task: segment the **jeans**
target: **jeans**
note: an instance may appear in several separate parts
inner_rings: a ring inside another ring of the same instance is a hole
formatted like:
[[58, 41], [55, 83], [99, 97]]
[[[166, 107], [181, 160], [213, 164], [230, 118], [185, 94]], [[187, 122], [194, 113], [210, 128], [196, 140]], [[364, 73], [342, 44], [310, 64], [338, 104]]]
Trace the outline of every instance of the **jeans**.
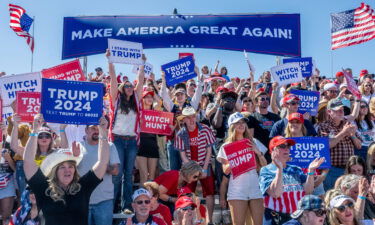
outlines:
[[137, 147], [137, 143], [136, 139], [125, 140], [115, 136], [114, 142], [119, 156], [120, 161], [119, 170], [119, 174], [116, 176], [112, 176], [112, 180], [114, 185], [114, 199], [116, 199], [119, 194], [120, 189], [121, 191], [121, 206], [122, 210], [127, 209], [131, 209], [132, 198], [131, 197], [133, 193], [132, 188], [133, 190], [133, 170], [135, 163], [138, 148]]
[[112, 224], [113, 212], [113, 200], [111, 199], [112, 200], [108, 200], [100, 202], [96, 204], [90, 204], [89, 206], [88, 225], [110, 225]]
[[23, 160], [20, 160], [16, 161], [16, 178], [19, 192], [22, 196], [23, 191], [24, 191], [26, 186], [26, 182], [24, 170], [23, 165]]
[[340, 168], [332, 166], [329, 171], [323, 184], [324, 184], [324, 190], [328, 190], [333, 188], [337, 179], [342, 175], [344, 174], [344, 168]]
[[366, 163], [367, 156], [368, 146], [362, 146], [361, 149], [355, 149], [354, 151], [355, 155], [362, 157], [365, 161]]
[[168, 155], [169, 160], [169, 164], [170, 170], [180, 170], [182, 164], [181, 155], [180, 157], [180, 152], [174, 148], [174, 141], [170, 140], [169, 140], [167, 144]]

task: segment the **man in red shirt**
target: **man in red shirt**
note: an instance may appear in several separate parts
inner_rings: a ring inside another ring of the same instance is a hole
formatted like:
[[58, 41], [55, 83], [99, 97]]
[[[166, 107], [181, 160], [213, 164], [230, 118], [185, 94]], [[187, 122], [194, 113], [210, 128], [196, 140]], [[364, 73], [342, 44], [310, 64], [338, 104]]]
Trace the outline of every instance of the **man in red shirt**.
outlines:
[[[176, 135], [174, 148], [180, 151], [181, 158], [183, 163], [187, 163], [191, 160], [198, 162], [201, 167], [202, 165], [202, 173], [199, 181], [201, 183], [203, 191], [203, 195], [206, 199], [208, 211], [209, 219], [208, 223], [211, 223], [214, 206], [214, 199], [215, 189], [213, 171], [210, 165], [212, 151], [211, 147], [215, 144], [215, 138], [213, 134], [211, 129], [207, 126], [203, 124], [197, 123], [196, 112], [193, 107], [185, 107], [182, 112], [182, 115], [178, 117], [178, 120], [183, 123], [182, 127]], [[194, 192], [196, 186], [196, 182], [192, 186]]]

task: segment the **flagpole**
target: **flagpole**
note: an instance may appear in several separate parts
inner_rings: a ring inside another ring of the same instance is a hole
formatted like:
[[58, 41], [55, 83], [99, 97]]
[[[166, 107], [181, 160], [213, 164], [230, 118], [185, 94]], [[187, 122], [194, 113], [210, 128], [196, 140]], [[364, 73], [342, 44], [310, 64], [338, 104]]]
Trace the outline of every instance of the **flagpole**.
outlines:
[[332, 78], [336, 77], [333, 75], [333, 51], [335, 51], [331, 49], [331, 72], [330, 77], [334, 77]]
[[[32, 36], [34, 40], [33, 39], [35, 45], [35, 32], [34, 34], [35, 28], [35, 15], [33, 18], [33, 23]], [[31, 72], [33, 72], [33, 67], [34, 55], [34, 51], [32, 51], [31, 62]]]

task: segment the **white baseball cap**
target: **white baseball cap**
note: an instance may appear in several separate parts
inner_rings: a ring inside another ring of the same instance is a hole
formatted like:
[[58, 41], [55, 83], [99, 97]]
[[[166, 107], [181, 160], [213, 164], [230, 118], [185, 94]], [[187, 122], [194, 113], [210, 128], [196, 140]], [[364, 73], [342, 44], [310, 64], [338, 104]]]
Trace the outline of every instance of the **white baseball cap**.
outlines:
[[352, 202], [353, 203], [355, 203], [353, 199], [348, 196], [344, 195], [339, 195], [335, 197], [330, 201], [330, 209], [331, 209], [341, 206], [344, 202], [348, 200]]
[[149, 191], [143, 188], [140, 188], [135, 191], [134, 192], [132, 196], [133, 201], [135, 201], [139, 196], [144, 195], [148, 197], [149, 198], [151, 198], [152, 197]]

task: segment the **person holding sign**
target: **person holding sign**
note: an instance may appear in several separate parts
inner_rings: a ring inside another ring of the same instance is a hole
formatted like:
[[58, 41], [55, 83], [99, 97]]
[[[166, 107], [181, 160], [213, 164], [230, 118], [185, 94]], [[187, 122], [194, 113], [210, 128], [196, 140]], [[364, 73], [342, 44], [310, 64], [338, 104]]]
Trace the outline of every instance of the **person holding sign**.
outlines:
[[[123, 183], [121, 191], [121, 204], [122, 210], [131, 211], [132, 197], [131, 199], [133, 185], [132, 174], [136, 158], [140, 137], [140, 122], [139, 124], [140, 103], [139, 99], [141, 99], [144, 80], [144, 65], [139, 66], [137, 81], [138, 81], [135, 89], [131, 82], [127, 81], [120, 84], [117, 81], [114, 64], [109, 62], [109, 73], [111, 78], [110, 89], [110, 137], [117, 149], [120, 160], [119, 172], [117, 176], [113, 176], [114, 190], [114, 199], [117, 199], [121, 187], [121, 183]], [[107, 50], [106, 57], [108, 58], [110, 54], [109, 50]], [[146, 61], [144, 54], [142, 59]]]
[[[232, 221], [234, 225], [241, 225], [245, 223], [247, 211], [250, 211], [254, 225], [261, 225], [263, 220], [262, 218], [264, 211], [262, 195], [258, 185], [258, 177], [257, 170], [254, 169], [241, 174], [235, 178], [231, 174], [229, 182], [227, 197], [231, 213]], [[255, 152], [255, 156], [257, 163], [257, 167], [259, 168], [267, 164], [266, 160], [263, 155], [266, 150], [262, 153], [257, 146], [261, 145], [259, 141], [255, 142], [250, 133], [246, 123], [247, 119], [240, 113], [237, 112], [230, 115], [228, 122], [229, 129], [227, 137], [224, 144], [220, 149], [217, 158], [218, 161], [222, 163], [223, 170], [225, 174], [231, 173], [231, 166], [224, 148], [227, 145], [247, 138], [251, 144], [251, 151]]]
[[[183, 122], [182, 128], [177, 132], [175, 140], [175, 147], [180, 153], [183, 164], [192, 160], [198, 162], [201, 167], [202, 165], [202, 174], [199, 180], [202, 186], [203, 192], [203, 197], [205, 197], [207, 204], [209, 218], [209, 222], [211, 222], [214, 208], [215, 181], [213, 171], [210, 163], [211, 161], [212, 147], [216, 142], [215, 138], [210, 128], [206, 125], [197, 122], [197, 117], [196, 112], [193, 107], [185, 107], [182, 112], [182, 115], [177, 118], [178, 120]], [[191, 185], [193, 193], [195, 190], [197, 182], [195, 182]]]
[[281, 136], [277, 136], [272, 138], [269, 145], [269, 149], [271, 153], [272, 163], [264, 167], [260, 170], [259, 181], [261, 191], [264, 197], [265, 208], [264, 219], [264, 225], [277, 225], [282, 224], [291, 219], [290, 214], [297, 210], [298, 201], [306, 194], [311, 194], [314, 188], [314, 174], [316, 169], [324, 162], [324, 158], [317, 158], [311, 162], [308, 168], [307, 177], [303, 172], [301, 168], [296, 166], [287, 164], [290, 158], [290, 147], [295, 145], [295, 141]]
[[99, 122], [99, 141], [98, 160], [91, 170], [82, 176], [77, 173], [77, 165], [83, 159], [79, 156], [75, 156], [69, 151], [59, 150], [47, 156], [39, 168], [34, 160], [37, 149], [37, 134], [41, 128], [43, 121], [40, 117], [36, 117], [32, 131], [24, 152], [24, 170], [28, 184], [36, 197], [38, 207], [42, 210], [47, 225], [66, 225], [70, 224], [83, 225], [88, 225], [88, 220], [89, 200], [92, 192], [101, 181], [106, 172], [109, 160], [109, 148], [107, 127], [108, 123], [106, 119], [102, 116]]

